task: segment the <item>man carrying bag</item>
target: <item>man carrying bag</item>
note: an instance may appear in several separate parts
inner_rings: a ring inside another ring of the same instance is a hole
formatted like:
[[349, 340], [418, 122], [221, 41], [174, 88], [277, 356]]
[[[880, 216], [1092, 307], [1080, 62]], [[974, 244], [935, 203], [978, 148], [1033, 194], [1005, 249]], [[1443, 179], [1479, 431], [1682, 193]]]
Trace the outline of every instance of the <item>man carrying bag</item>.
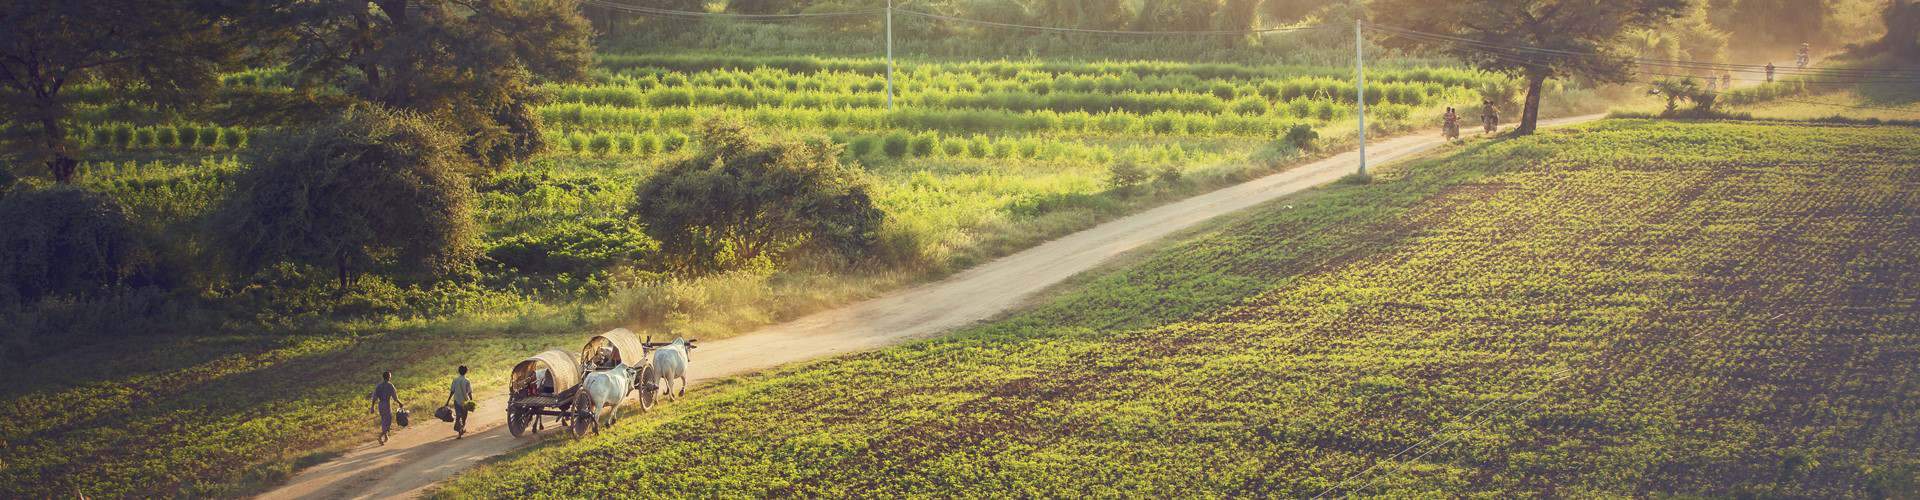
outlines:
[[448, 404], [439, 411], [437, 416], [444, 421], [453, 422], [457, 440], [464, 437], [466, 417], [474, 404], [472, 396], [470, 382], [464, 377], [468, 370], [465, 365], [460, 365], [457, 370], [458, 374], [451, 384]]

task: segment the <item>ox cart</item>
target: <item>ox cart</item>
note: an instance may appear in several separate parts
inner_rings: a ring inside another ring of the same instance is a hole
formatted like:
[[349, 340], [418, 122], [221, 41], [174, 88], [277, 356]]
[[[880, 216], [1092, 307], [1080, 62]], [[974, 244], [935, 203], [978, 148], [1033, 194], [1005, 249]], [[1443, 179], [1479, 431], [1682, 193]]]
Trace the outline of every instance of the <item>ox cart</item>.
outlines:
[[569, 426], [576, 415], [573, 406], [574, 397], [579, 390], [582, 371], [575, 355], [560, 349], [551, 349], [525, 359], [514, 366], [510, 376], [507, 427], [512, 436], [519, 437], [529, 429], [536, 433], [541, 431], [546, 417], [553, 417], [562, 427]]
[[621, 364], [637, 369], [639, 375], [627, 392], [640, 391], [639, 402], [643, 410], [649, 410], [656, 404], [658, 388], [655, 382], [656, 376], [652, 369], [653, 358], [650, 354], [653, 349], [667, 345], [642, 339], [628, 329], [617, 328], [592, 337], [581, 350], [580, 357], [585, 374], [612, 369]]

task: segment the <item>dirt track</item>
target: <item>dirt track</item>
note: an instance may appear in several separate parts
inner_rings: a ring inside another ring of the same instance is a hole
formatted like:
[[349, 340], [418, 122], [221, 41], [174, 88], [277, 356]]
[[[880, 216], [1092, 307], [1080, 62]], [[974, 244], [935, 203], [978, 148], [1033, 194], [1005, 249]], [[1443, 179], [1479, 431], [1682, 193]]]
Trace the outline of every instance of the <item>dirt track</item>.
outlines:
[[[730, 338], [705, 343], [691, 355], [690, 376], [697, 382], [757, 371], [789, 363], [872, 349], [938, 334], [994, 316], [1016, 306], [1035, 293], [1103, 263], [1113, 257], [1209, 219], [1334, 181], [1353, 171], [1357, 154], [1349, 152], [1118, 219], [981, 265], [938, 281]], [[468, 423], [475, 432], [456, 442], [450, 427], [421, 414], [429, 422], [398, 432], [386, 446], [364, 445], [328, 462], [301, 471], [286, 485], [261, 497], [266, 498], [367, 498], [412, 497], [481, 461], [541, 441], [537, 438], [512, 438], [500, 426], [505, 414], [505, 397], [484, 399]], [[1381, 164], [1441, 145], [1436, 131], [1370, 143], [1369, 164]], [[1542, 121], [1543, 127], [1597, 120], [1600, 114]]]

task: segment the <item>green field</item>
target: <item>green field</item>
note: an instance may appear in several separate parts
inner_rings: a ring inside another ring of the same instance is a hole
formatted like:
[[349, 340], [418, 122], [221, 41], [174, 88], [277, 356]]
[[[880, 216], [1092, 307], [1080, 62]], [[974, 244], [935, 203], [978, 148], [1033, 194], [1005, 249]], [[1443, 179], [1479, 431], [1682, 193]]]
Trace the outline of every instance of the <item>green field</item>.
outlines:
[[925, 495], [961, 491], [980, 496], [1227, 495], [1562, 496], [1887, 496], [1913, 492], [1917, 470], [1915, 332], [1920, 332], [1919, 153], [1912, 128], [1614, 120], [1522, 139], [1470, 143], [1438, 158], [1390, 169], [1370, 184], [1332, 187], [1235, 217], [1074, 287], [1030, 311], [946, 338], [757, 375], [625, 424], [600, 437], [536, 449], [461, 477], [443, 495], [492, 497]]
[[[5, 344], [16, 352], [45, 353], [77, 346], [116, 371], [68, 373], [57, 357], [24, 364], [22, 382], [5, 389], [0, 489], [44, 494], [135, 495], [148, 491], [214, 496], [246, 492], [283, 479], [293, 468], [370, 437], [361, 397], [380, 369], [392, 369], [401, 388], [431, 387], [453, 363], [473, 365], [479, 391], [496, 391], [508, 364], [543, 347], [575, 344], [582, 332], [618, 325], [656, 327], [710, 339], [880, 292], [1035, 244], [1123, 213], [1281, 169], [1311, 156], [1282, 140], [1296, 124], [1321, 131], [1318, 149], [1350, 145], [1353, 91], [1341, 68], [1155, 62], [1000, 61], [908, 64], [898, 73], [898, 110], [885, 111], [882, 59], [603, 53], [589, 83], [550, 86], [554, 99], [540, 108], [554, 149], [539, 159], [477, 180], [484, 259], [474, 274], [423, 284], [371, 274], [338, 298], [323, 277], [284, 267], [238, 283], [176, 293], [148, 291], [97, 303], [52, 301], [15, 314]], [[636, 185], [660, 164], [700, 148], [687, 129], [718, 116], [739, 119], [774, 133], [843, 144], [843, 158], [875, 176], [893, 263], [849, 271], [798, 261], [703, 276], [680, 275], [665, 266], [655, 243], [621, 214]], [[248, 165], [247, 146], [278, 131], [273, 123], [235, 115], [252, 97], [292, 93], [283, 70], [253, 70], [224, 76], [223, 104], [193, 115], [123, 102], [105, 88], [81, 87], [72, 137], [84, 149], [81, 186], [113, 196], [181, 261], [205, 263], [207, 220]], [[1425, 127], [1442, 106], [1480, 100], [1482, 91], [1511, 92], [1502, 78], [1458, 69], [1417, 67], [1379, 70], [1371, 99], [1379, 133]], [[1115, 186], [1110, 166], [1124, 161], [1151, 174], [1143, 186]], [[33, 417], [55, 401], [78, 401], [57, 420]], [[1591, 94], [1577, 91], [1555, 102], [1593, 108]], [[129, 331], [143, 332], [131, 341], [110, 340]]]

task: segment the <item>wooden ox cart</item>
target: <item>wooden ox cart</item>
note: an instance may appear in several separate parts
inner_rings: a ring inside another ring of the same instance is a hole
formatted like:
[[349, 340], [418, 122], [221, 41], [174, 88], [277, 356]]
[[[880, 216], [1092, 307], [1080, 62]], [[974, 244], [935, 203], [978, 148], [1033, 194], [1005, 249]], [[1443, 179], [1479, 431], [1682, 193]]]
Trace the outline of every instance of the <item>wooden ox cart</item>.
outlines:
[[511, 436], [519, 437], [531, 427], [534, 433], [542, 431], [545, 417], [554, 417], [562, 427], [568, 427], [577, 414], [573, 407], [574, 396], [578, 393], [583, 373], [577, 357], [572, 353], [559, 349], [551, 349], [525, 359], [514, 366], [509, 379], [509, 396], [507, 425]]

